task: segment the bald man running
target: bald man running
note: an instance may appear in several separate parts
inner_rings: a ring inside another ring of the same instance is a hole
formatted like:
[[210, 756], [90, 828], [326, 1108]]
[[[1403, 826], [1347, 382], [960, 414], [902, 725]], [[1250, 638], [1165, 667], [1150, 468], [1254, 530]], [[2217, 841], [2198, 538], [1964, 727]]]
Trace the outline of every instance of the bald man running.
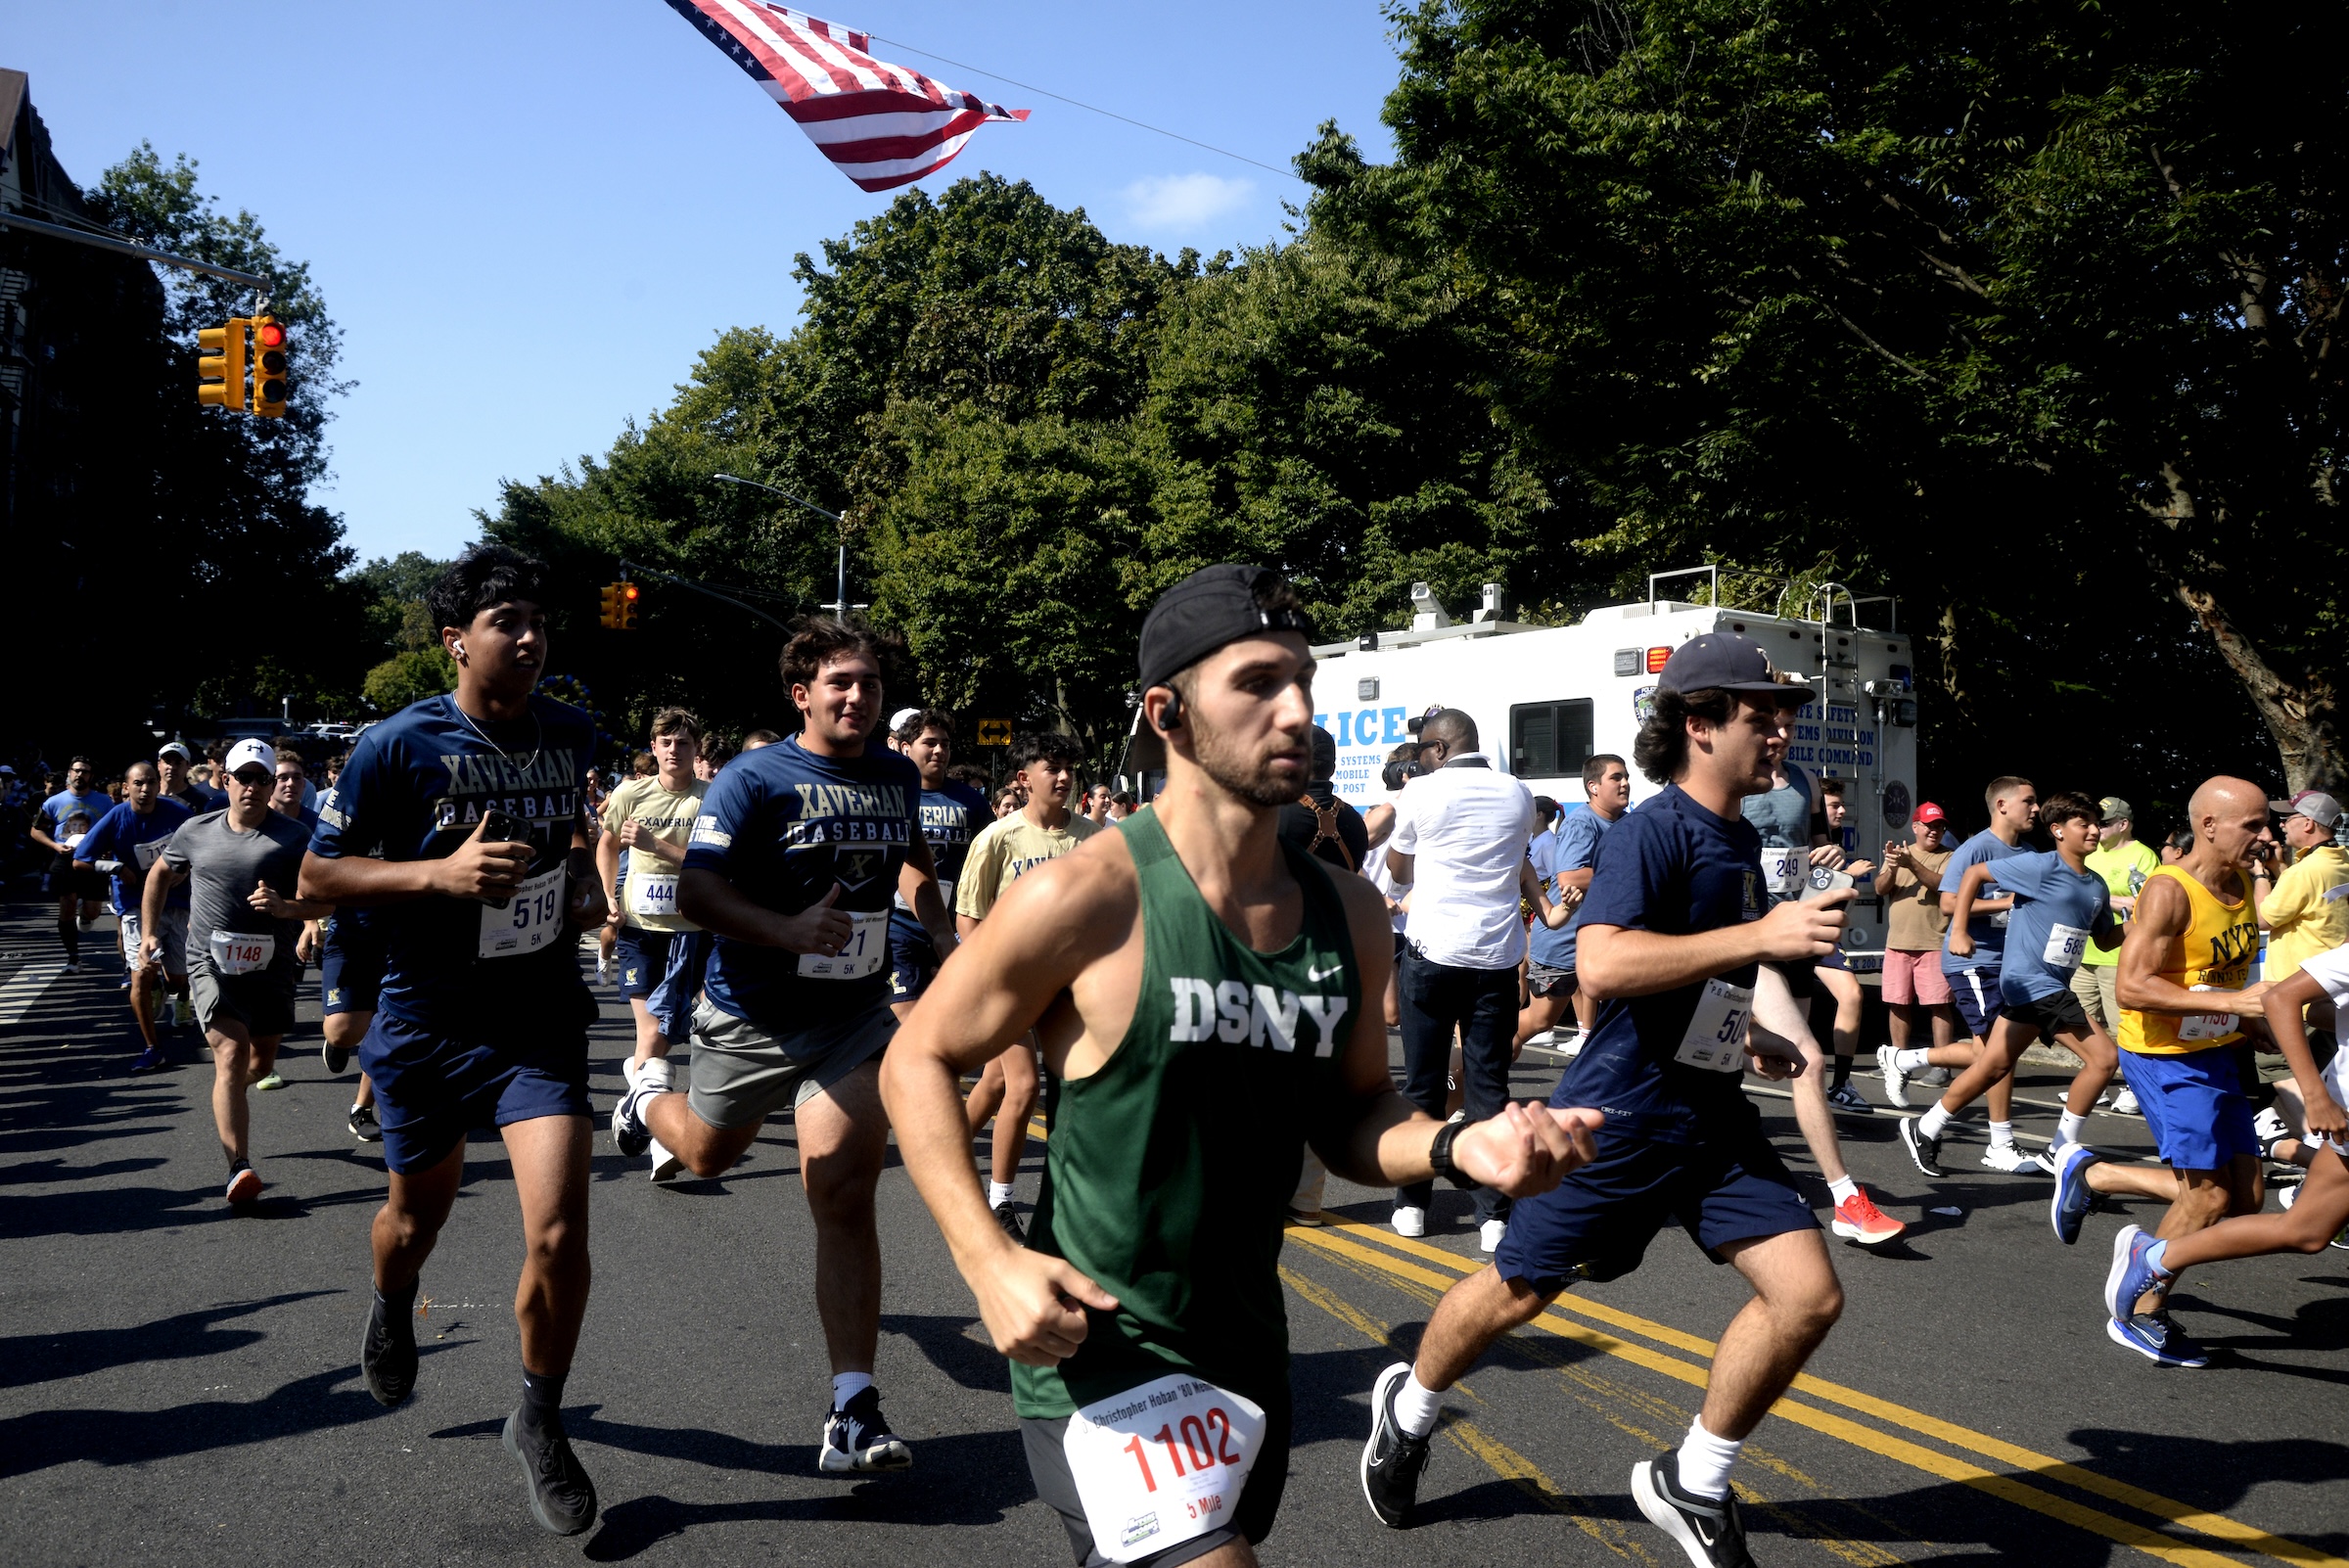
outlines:
[[2118, 1040], [2144, 1116], [2178, 1183], [2170, 1208], [2151, 1238], [2130, 1225], [2117, 1236], [2107, 1287], [2108, 1337], [2161, 1364], [2198, 1368], [2208, 1356], [2172, 1323], [2163, 1306], [2167, 1283], [2142, 1284], [2121, 1300], [2122, 1285], [2143, 1278], [2131, 1260], [2151, 1242], [2187, 1236], [2259, 1206], [2259, 1146], [2235, 1044], [2244, 1038], [2241, 1014], [2259, 1012], [2267, 985], [2247, 983], [2259, 934], [2245, 862], [2255, 846], [2272, 845], [2266, 791], [2250, 781], [2219, 775], [2197, 788], [2188, 807], [2195, 847], [2176, 864], [2161, 866], [2146, 879], [2126, 931], [2115, 982], [2120, 1008]]

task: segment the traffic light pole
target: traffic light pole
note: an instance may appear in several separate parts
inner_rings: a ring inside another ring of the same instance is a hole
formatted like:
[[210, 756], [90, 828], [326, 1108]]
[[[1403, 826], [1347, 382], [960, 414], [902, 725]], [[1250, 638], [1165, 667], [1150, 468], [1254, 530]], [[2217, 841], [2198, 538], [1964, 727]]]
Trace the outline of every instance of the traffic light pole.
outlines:
[[0, 210], [0, 228], [19, 228], [34, 234], [69, 241], [191, 271], [208, 274], [248, 286], [265, 295], [274, 286], [270, 278], [158, 251], [128, 240], [30, 218], [14, 211]]
[[719, 592], [698, 581], [655, 569], [622, 558], [619, 562], [621, 570], [653, 576], [703, 594], [758, 616], [789, 633], [793, 629], [789, 624], [768, 613]]

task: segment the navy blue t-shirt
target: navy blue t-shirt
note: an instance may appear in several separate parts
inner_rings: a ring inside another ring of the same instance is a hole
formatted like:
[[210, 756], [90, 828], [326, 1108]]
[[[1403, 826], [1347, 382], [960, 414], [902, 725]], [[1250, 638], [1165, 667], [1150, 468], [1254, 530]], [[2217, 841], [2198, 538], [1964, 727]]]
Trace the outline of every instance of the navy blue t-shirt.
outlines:
[[[1969, 969], [1996, 971], [2002, 962], [2010, 911], [1983, 912], [1980, 903], [2007, 896], [1997, 880], [1990, 880], [1977, 892], [1973, 914], [1967, 929], [1974, 945], [1971, 956], [1960, 957], [1950, 952], [1945, 935], [1940, 963], [1944, 972], [1955, 974]], [[1966, 871], [1978, 863], [1996, 862], [2033, 853], [2020, 844], [2009, 845], [1986, 828], [1967, 840], [1954, 853], [1941, 872], [1940, 890], [1955, 895]]]
[[899, 874], [919, 826], [920, 773], [903, 755], [876, 746], [853, 758], [826, 757], [804, 749], [796, 736], [733, 759], [709, 786], [682, 864], [687, 871], [715, 871], [752, 901], [782, 914], [800, 913], [839, 885], [834, 908], [858, 918], [849, 945], [836, 956], [798, 953], [715, 935], [704, 992], [714, 1006], [777, 1037], [792, 1037], [885, 1005], [889, 992], [888, 925]]
[[[1690, 935], [1761, 918], [1768, 908], [1760, 875], [1761, 833], [1749, 820], [1716, 815], [1674, 784], [1624, 815], [1599, 840], [1591, 884], [1577, 917], [1577, 927], [1611, 926], [1674, 936]], [[1589, 1038], [1551, 1095], [1552, 1106], [1587, 1106], [1603, 1110], [1610, 1130], [1673, 1143], [1694, 1142], [1722, 1129], [1727, 1116], [1755, 1116], [1741, 1089], [1742, 1074], [1682, 1065], [1675, 1060], [1705, 986], [1699, 983], [1642, 996], [1606, 1000]], [[1751, 964], [1718, 977], [1741, 988], [1754, 985], [1755, 967]]]
[[581, 814], [584, 775], [592, 760], [594, 725], [590, 715], [545, 696], [530, 696], [528, 716], [510, 721], [468, 720], [451, 694], [425, 699], [368, 729], [321, 805], [309, 852], [327, 858], [375, 853], [393, 861], [444, 858], [472, 836], [486, 810], [500, 810], [527, 823], [532, 853], [527, 896], [516, 894], [501, 911], [480, 901], [437, 896], [368, 906], [368, 922], [387, 952], [380, 1011], [425, 1031], [466, 1037], [519, 1026], [537, 1032], [590, 1022], [594, 1004], [578, 970], [575, 942], [563, 933], [569, 892], [565, 866]]
[[[139, 873], [151, 868], [161, 847], [194, 813], [175, 800], [159, 796], [151, 811], [142, 815], [127, 800], [115, 806], [99, 819], [74, 853], [76, 859], [92, 862], [118, 860], [131, 875], [120, 870], [111, 873], [113, 909], [118, 914], [136, 910], [143, 881]], [[190, 907], [189, 886], [183, 882], [166, 894], [166, 907], [184, 910]]]
[[[919, 808], [921, 829], [930, 851], [944, 905], [950, 919], [955, 905], [955, 891], [972, 840], [995, 818], [984, 795], [967, 784], [948, 780], [940, 790], [921, 791]], [[909, 907], [899, 899], [893, 902], [892, 933], [901, 938], [926, 940], [927, 934]]]

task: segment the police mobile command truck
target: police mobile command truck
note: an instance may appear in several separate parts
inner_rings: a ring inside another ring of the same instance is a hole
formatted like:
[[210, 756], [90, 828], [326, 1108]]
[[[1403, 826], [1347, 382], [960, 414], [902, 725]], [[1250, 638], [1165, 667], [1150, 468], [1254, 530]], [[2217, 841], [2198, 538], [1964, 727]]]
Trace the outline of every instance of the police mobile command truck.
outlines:
[[[1594, 608], [1573, 626], [1538, 627], [1501, 620], [1501, 588], [1490, 583], [1471, 622], [1454, 624], [1426, 584], [1414, 585], [1412, 627], [1316, 647], [1315, 718], [1338, 742], [1337, 793], [1361, 809], [1386, 799], [1381, 773], [1392, 749], [1410, 739], [1417, 719], [1436, 707], [1468, 712], [1494, 763], [1571, 808], [1583, 801], [1581, 766], [1596, 752], [1631, 758], [1635, 733], [1651, 707], [1657, 673], [1680, 644], [1705, 632], [1731, 631], [1759, 640], [1780, 669], [1808, 678], [1816, 696], [1796, 714], [1787, 759], [1815, 776], [1844, 778], [1852, 810], [1842, 839], [1852, 857], [1879, 861], [1885, 841], [1907, 840], [1916, 795], [1915, 704], [1911, 638], [1857, 625], [1860, 602], [1831, 583], [1806, 609], [1824, 610], [1817, 621], [1655, 598], [1657, 583], [1714, 572], [1708, 568], [1651, 576], [1648, 602]], [[1843, 944], [1854, 969], [1877, 968], [1883, 945], [1884, 912], [1863, 883]], [[1633, 768], [1634, 805], [1658, 791]]]

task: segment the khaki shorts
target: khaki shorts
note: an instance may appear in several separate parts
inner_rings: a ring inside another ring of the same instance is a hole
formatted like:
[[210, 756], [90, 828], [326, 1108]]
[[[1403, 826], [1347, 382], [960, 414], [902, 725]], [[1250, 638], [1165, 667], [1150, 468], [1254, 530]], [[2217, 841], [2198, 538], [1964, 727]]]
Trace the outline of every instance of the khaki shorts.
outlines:
[[2117, 1036], [2117, 964], [2092, 965], [2083, 964], [2075, 970], [2068, 986], [2072, 993], [2077, 998], [2089, 1020], [2093, 1022], [2108, 1037]]
[[744, 1019], [715, 1009], [705, 995], [693, 1010], [688, 1094], [690, 1107], [709, 1126], [723, 1129], [747, 1126], [784, 1109], [795, 1110], [882, 1053], [897, 1029], [896, 1016], [884, 1005], [852, 1018], [787, 1037], [774, 1037]]
[[[184, 978], [186, 973], [185, 951], [189, 915], [188, 909], [166, 907], [161, 914], [157, 935], [161, 965], [166, 974], [175, 979]], [[142, 913], [137, 909], [119, 914], [120, 936], [126, 966], [136, 968], [142, 939]]]

